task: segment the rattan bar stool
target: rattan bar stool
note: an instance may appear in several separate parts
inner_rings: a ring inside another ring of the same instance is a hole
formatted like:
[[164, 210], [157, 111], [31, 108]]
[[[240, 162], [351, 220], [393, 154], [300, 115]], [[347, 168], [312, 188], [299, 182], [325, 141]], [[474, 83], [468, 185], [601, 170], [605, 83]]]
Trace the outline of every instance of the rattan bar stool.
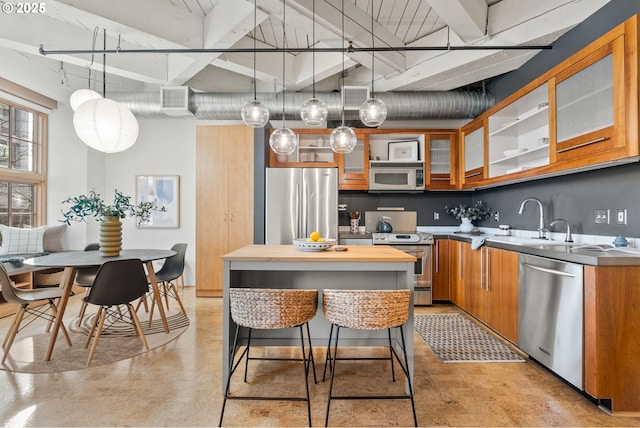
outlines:
[[[325, 426], [328, 426], [330, 408], [332, 400], [377, 399], [410, 399], [413, 413], [414, 425], [418, 425], [408, 360], [406, 353], [404, 334], [402, 327], [408, 319], [410, 306], [411, 291], [407, 289], [401, 290], [350, 290], [324, 289], [323, 294], [323, 312], [326, 319], [331, 322], [331, 327], [324, 372], [326, 374], [327, 364], [330, 368], [330, 385], [325, 422]], [[337, 360], [387, 360], [391, 361], [392, 379], [395, 383], [394, 356], [407, 378], [409, 394], [400, 395], [333, 396], [333, 390], [336, 364]], [[337, 353], [340, 328], [347, 328], [365, 330], [387, 330], [388, 334], [390, 357], [384, 357], [337, 358]], [[400, 344], [404, 358], [401, 359], [392, 343], [391, 334], [391, 328], [398, 328], [400, 336]], [[331, 346], [332, 340], [334, 344], [332, 351]], [[335, 330], [335, 338], [332, 336]]]
[[[299, 401], [307, 401], [309, 427], [312, 423], [308, 379], [310, 365], [313, 369], [314, 382], [317, 382], [308, 323], [316, 315], [318, 300], [318, 290], [288, 289], [238, 288], [230, 288], [230, 310], [232, 319], [236, 324], [236, 329], [232, 352], [229, 363], [229, 374], [226, 382], [224, 399], [219, 422], [221, 427], [227, 399], [256, 400]], [[253, 360], [303, 361], [306, 397], [240, 396], [234, 396], [229, 393], [230, 389], [231, 377], [241, 362], [245, 357], [245, 368], [244, 381], [247, 382], [248, 361]], [[256, 329], [269, 330], [270, 329], [299, 328], [301, 348], [302, 358], [276, 358], [250, 357], [251, 337], [251, 330]], [[235, 362], [235, 356], [238, 350], [238, 344], [240, 327], [248, 328], [247, 346]], [[306, 327], [309, 348], [308, 355], [305, 346], [303, 325]]]

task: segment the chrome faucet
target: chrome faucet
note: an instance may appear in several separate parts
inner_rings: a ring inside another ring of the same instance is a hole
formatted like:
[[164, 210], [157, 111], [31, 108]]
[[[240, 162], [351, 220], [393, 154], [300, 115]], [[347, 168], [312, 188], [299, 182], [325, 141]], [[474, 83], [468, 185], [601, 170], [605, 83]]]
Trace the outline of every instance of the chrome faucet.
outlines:
[[526, 203], [531, 201], [537, 203], [539, 207], [539, 226], [538, 231], [539, 235], [538, 238], [542, 239], [546, 239], [546, 232], [549, 230], [545, 227], [544, 216], [544, 210], [542, 202], [536, 198], [526, 198], [522, 203], [519, 210], [519, 215], [523, 214]]
[[550, 228], [555, 224], [559, 222], [561, 222], [565, 223], [566, 227], [566, 234], [564, 243], [565, 242], [573, 242], [571, 232], [571, 227], [569, 223], [564, 219], [561, 218], [559, 219], [554, 220], [550, 223], [549, 228]]

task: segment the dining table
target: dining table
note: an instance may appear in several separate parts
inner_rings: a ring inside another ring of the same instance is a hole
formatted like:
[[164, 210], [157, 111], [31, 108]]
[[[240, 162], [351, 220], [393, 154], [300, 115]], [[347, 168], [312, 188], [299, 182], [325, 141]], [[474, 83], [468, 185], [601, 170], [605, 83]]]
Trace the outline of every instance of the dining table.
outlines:
[[165, 332], [169, 334], [169, 327], [161, 297], [156, 275], [153, 265], [153, 261], [164, 259], [174, 256], [176, 252], [172, 250], [156, 249], [123, 249], [118, 256], [103, 256], [100, 251], [63, 251], [26, 259], [23, 263], [37, 267], [64, 268], [60, 286], [64, 291], [58, 305], [58, 312], [54, 322], [45, 356], [45, 361], [49, 361], [51, 357], [69, 298], [72, 293], [72, 289], [77, 269], [79, 268], [100, 266], [106, 262], [110, 261], [128, 259], [139, 259], [145, 265], [149, 282], [153, 292], [153, 297], [158, 308]]

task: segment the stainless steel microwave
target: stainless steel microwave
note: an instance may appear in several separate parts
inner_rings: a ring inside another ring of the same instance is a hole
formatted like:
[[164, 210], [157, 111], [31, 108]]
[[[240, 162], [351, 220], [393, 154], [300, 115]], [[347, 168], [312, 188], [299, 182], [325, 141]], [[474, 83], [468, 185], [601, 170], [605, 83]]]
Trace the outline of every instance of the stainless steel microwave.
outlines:
[[425, 188], [424, 173], [425, 170], [423, 162], [408, 162], [386, 161], [371, 161], [369, 171], [369, 191], [423, 191]]

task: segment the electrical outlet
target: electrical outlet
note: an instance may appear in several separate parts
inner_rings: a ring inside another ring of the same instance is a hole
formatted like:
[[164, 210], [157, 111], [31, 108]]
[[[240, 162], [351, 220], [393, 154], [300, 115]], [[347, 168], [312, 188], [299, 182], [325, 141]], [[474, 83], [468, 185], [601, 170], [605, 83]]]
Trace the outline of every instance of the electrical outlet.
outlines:
[[598, 224], [609, 224], [609, 210], [607, 209], [597, 209], [594, 211], [595, 215], [595, 223]]
[[500, 214], [497, 210], [495, 213], [494, 211], [494, 216], [493, 216], [495, 221], [500, 221]]
[[617, 220], [616, 218], [617, 224], [623, 225], [626, 225], [627, 223], [627, 209], [617, 209]]
[[433, 220], [438, 220], [440, 219], [440, 215], [439, 212], [433, 212]]

